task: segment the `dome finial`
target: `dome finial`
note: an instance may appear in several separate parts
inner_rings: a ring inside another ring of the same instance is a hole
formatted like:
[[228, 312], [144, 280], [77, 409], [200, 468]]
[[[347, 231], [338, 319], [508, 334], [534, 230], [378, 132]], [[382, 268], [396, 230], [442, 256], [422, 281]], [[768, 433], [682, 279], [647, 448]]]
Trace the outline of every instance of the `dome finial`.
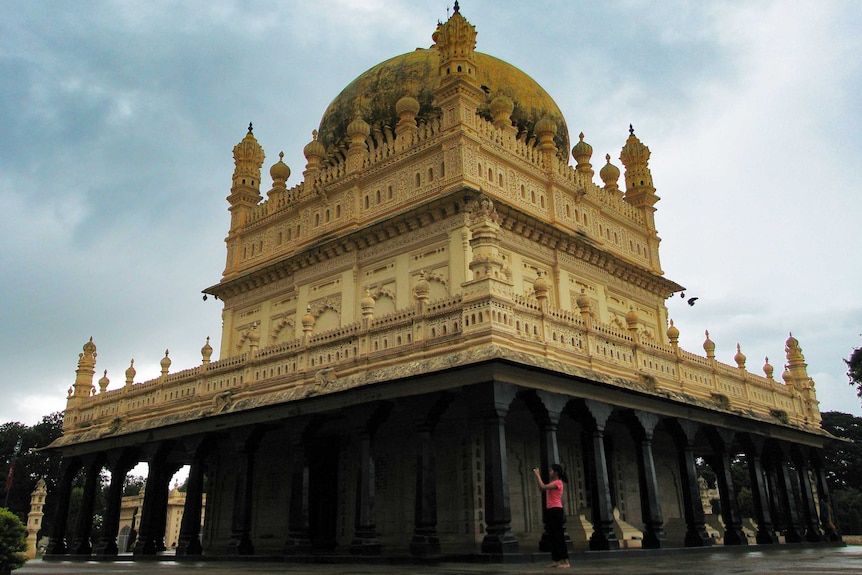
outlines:
[[459, 14], [459, 9], [460, 11], [458, 0], [455, 0], [453, 9], [453, 13], [455, 14]]
[[253, 133], [253, 126], [252, 122], [250, 122], [248, 128], [248, 133], [251, 134]]
[[632, 124], [630, 123], [629, 129], [630, 135], [634, 135], [634, 130]]

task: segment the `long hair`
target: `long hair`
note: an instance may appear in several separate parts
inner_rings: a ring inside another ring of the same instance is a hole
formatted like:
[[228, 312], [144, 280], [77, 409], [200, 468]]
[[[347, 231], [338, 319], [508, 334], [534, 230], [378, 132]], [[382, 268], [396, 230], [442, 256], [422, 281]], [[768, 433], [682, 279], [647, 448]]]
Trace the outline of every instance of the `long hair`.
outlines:
[[567, 483], [568, 479], [563, 468], [560, 464], [554, 464], [550, 466], [554, 471], [557, 476], [562, 482]]

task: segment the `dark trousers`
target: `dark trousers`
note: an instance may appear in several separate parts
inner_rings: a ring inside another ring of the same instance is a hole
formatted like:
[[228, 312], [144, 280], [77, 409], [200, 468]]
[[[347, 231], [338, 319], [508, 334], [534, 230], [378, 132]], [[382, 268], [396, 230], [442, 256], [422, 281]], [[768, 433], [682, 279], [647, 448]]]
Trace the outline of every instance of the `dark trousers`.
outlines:
[[568, 555], [564, 529], [565, 519], [563, 508], [559, 507], [555, 507], [546, 509], [545, 519], [548, 533], [550, 537], [552, 560], [557, 561], [568, 559]]

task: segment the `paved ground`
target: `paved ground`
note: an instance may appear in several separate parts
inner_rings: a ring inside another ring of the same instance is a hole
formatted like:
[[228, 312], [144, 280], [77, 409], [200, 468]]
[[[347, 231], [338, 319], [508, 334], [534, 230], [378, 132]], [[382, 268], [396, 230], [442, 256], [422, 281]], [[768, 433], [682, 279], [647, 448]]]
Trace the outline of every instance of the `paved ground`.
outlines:
[[216, 574], [247, 575], [283, 573], [303, 573], [324, 575], [429, 574], [453, 575], [457, 574], [472, 575], [534, 574], [541, 573], [569, 572], [581, 575], [656, 575], [660, 574], [699, 575], [729, 575], [750, 574], [813, 575], [862, 574], [862, 546], [830, 547], [782, 546], [778, 548], [767, 549], [754, 547], [745, 550], [716, 548], [712, 550], [626, 551], [618, 553], [579, 553], [573, 557], [571, 571], [546, 567], [546, 561], [493, 564], [461, 563], [380, 564], [355, 562], [323, 565], [276, 562], [238, 562], [232, 561], [178, 562], [166, 559], [149, 562], [48, 562], [40, 560], [30, 561], [13, 575], [110, 575], [125, 574], [192, 575]]

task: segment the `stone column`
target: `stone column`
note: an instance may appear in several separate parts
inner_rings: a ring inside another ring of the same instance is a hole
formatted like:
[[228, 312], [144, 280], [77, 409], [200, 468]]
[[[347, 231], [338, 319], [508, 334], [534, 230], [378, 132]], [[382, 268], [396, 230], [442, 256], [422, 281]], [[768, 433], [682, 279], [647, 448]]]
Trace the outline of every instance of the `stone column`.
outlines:
[[136, 463], [131, 456], [123, 453], [114, 454], [114, 461], [110, 462], [111, 480], [107, 497], [106, 507], [101, 538], [93, 553], [98, 556], [114, 556], [118, 554], [117, 537], [119, 527], [121, 504], [126, 474]]
[[170, 489], [170, 480], [179, 468], [175, 465], [168, 465], [162, 470], [162, 474], [158, 484], [157, 497], [157, 504], [154, 509], [155, 544], [157, 552], [161, 552], [166, 551], [166, 544], [165, 539], [167, 515], [167, 507]]
[[[540, 463], [544, 481], [548, 481], [547, 472], [552, 464], [561, 463], [559, 453], [557, 432], [561, 415], [568, 401], [567, 397], [538, 390], [535, 393], [541, 404], [534, 406], [528, 401], [529, 406], [539, 428], [540, 452]], [[549, 552], [551, 548], [551, 539], [545, 519], [545, 514], [547, 493], [543, 491], [541, 497], [543, 524], [543, 532], [539, 545], [541, 551]], [[574, 552], [574, 546], [565, 528], [565, 516], [564, 519], [564, 536], [570, 554]]]
[[133, 555], [138, 556], [155, 555], [163, 545], [159, 539], [163, 534], [164, 527], [160, 529], [158, 525], [159, 517], [164, 518], [164, 512], [160, 513], [159, 508], [164, 502], [161, 492], [166, 490], [170, 477], [165, 477], [167, 468], [167, 455], [171, 448], [170, 444], [161, 444], [151, 455], [148, 459], [148, 475], [145, 486], [143, 505], [141, 512], [137, 538], [133, 550]]
[[418, 442], [414, 523], [414, 532], [410, 547], [411, 554], [421, 556], [436, 555], [440, 553], [440, 542], [436, 532], [437, 516], [436, 485], [436, 467], [432, 437], [433, 427], [425, 422], [417, 427]]
[[310, 553], [312, 548], [309, 519], [309, 476], [310, 472], [306, 454], [305, 441], [301, 436], [293, 442], [291, 447], [290, 462], [291, 486], [290, 494], [288, 526], [288, 537], [284, 546], [284, 554], [291, 555]]
[[236, 433], [234, 437], [236, 448], [236, 466], [231, 534], [226, 551], [227, 555], [237, 555], [242, 556], [254, 554], [254, 546], [250, 538], [252, 518], [252, 509], [254, 482], [254, 473], [255, 455], [262, 434], [262, 430], [245, 429]]
[[805, 540], [809, 542], [820, 542], [824, 540], [824, 536], [820, 528], [817, 511], [814, 499], [813, 490], [809, 474], [809, 466], [808, 461], [804, 454], [797, 449], [793, 449], [793, 458], [796, 469], [798, 475], [801, 499], [800, 501], [805, 530]]
[[480, 411], [484, 428], [484, 446], [485, 464], [484, 468], [485, 490], [485, 511], [486, 533], [481, 544], [481, 552], [494, 554], [513, 553], [518, 552], [518, 543], [511, 529], [511, 510], [508, 480], [508, 467], [506, 447], [505, 418], [515, 394], [514, 387], [496, 381], [481, 385]]
[[372, 437], [366, 428], [358, 433], [359, 447], [359, 474], [357, 480], [357, 489], [354, 531], [354, 535], [350, 547], [350, 553], [364, 555], [379, 555], [381, 550], [380, 544], [377, 537], [375, 521], [375, 473], [372, 448]]
[[831, 497], [822, 463], [818, 451], [813, 454], [813, 465], [820, 506], [820, 520], [823, 528], [824, 536], [827, 541], [837, 542], [842, 540], [840, 531], [835, 523]]
[[663, 527], [664, 520], [659, 499], [659, 490], [654, 460], [652, 443], [654, 430], [658, 422], [658, 415], [636, 410], [633, 414], [637, 424], [632, 426], [633, 437], [636, 443], [637, 458], [642, 519], [644, 524], [644, 537], [642, 543], [643, 548], [660, 548], [666, 537]]
[[677, 420], [679, 429], [675, 436], [678, 452], [682, 495], [687, 529], [685, 537], [685, 546], [690, 547], [703, 547], [712, 545], [713, 541], [707, 532], [705, 526], [705, 515], [702, 507], [694, 453], [694, 443], [698, 427], [695, 423], [683, 420]]
[[197, 556], [202, 554], [202, 547], [200, 539], [200, 529], [203, 501], [203, 487], [206, 465], [206, 449], [202, 441], [197, 441], [188, 446], [193, 453], [187, 484], [186, 496], [177, 544], [176, 556]]
[[749, 436], [746, 442], [746, 454], [756, 521], [758, 528], [756, 538], [757, 544], [777, 544], [779, 540], [774, 528], [770, 508], [768, 488], [761, 458], [765, 442], [765, 438]]
[[604, 432], [607, 421], [613, 410], [611, 406], [587, 399], [586, 406], [593, 420], [591, 451], [592, 459], [591, 495], [592, 517], [594, 531], [590, 539], [590, 550], [615, 550], [621, 547], [614, 531], [613, 505], [611, 500], [610, 485], [604, 441]]
[[776, 454], [777, 487], [780, 504], [784, 510], [786, 519], [785, 532], [785, 542], [790, 543], [798, 543], [804, 541], [803, 530], [800, 520], [798, 507], [791, 475], [786, 458], [786, 446], [782, 445], [780, 450]]
[[414, 532], [410, 547], [411, 554], [417, 556], [431, 556], [440, 554], [440, 542], [437, 533], [437, 488], [436, 465], [433, 437], [434, 430], [440, 418], [454, 398], [452, 394], [444, 393], [438, 395], [431, 409], [424, 408], [425, 413], [420, 418], [416, 428], [418, 441], [417, 450], [415, 506], [414, 515]]
[[711, 435], [711, 441], [715, 454], [710, 460], [715, 472], [719, 491], [722, 516], [725, 526], [724, 545], [747, 545], [747, 539], [742, 529], [742, 521], [731, 471], [732, 444], [734, 432], [716, 428]]
[[91, 554], [92, 550], [91, 534], [93, 523], [93, 512], [96, 490], [99, 486], [99, 477], [102, 466], [102, 459], [94, 456], [85, 466], [87, 470], [85, 480], [82, 497], [76, 521], [75, 539], [72, 544], [71, 555], [87, 556]]
[[[366, 406], [357, 413], [364, 421], [357, 431], [359, 443], [359, 474], [357, 478], [357, 490], [354, 529], [354, 535], [350, 547], [350, 553], [360, 555], [380, 555], [381, 547], [376, 530], [375, 501], [375, 474], [373, 448], [373, 438], [382, 422], [387, 418], [392, 406], [388, 403], [382, 403], [375, 406]], [[373, 409], [369, 416], [367, 409]]]
[[76, 458], [63, 458], [60, 467], [59, 478], [54, 495], [57, 500], [54, 516], [52, 531], [45, 555], [62, 555], [67, 554], [69, 550], [66, 540], [66, 534], [72, 486], [74, 478], [81, 466], [80, 460]]

